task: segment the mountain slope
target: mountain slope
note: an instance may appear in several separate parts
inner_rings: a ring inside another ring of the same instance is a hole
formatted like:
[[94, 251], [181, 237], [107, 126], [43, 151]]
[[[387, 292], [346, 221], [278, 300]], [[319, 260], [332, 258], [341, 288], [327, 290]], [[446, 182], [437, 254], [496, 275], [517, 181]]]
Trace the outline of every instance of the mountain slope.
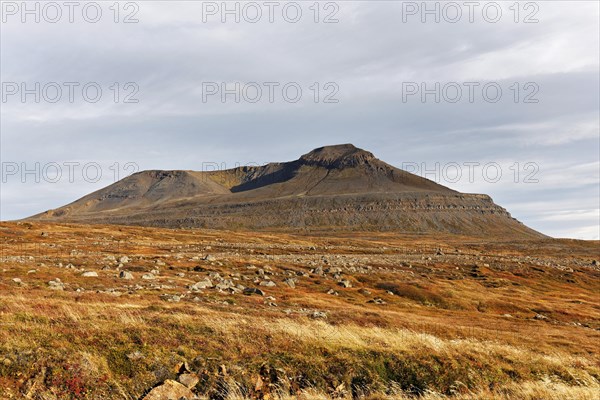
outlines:
[[497, 205], [486, 195], [462, 194], [431, 181], [398, 169], [378, 159], [371, 153], [347, 144], [315, 149], [294, 161], [208, 172], [182, 171], [144, 171], [132, 175], [63, 207], [30, 217], [36, 219], [63, 221], [144, 225], [152, 226], [269, 229], [299, 229], [387, 230], [416, 233], [443, 232], [470, 235], [488, 235], [518, 237], [538, 237], [542, 235], [528, 228], [511, 217], [506, 210]]

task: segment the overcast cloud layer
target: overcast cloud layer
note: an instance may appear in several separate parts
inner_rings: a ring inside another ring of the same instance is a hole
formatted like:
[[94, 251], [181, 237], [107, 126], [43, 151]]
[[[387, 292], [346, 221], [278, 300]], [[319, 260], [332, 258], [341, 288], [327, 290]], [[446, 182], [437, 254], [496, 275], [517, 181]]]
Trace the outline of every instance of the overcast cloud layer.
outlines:
[[[477, 2], [471, 23], [468, 8], [457, 1], [463, 16], [455, 23], [457, 8], [429, 1], [428, 8], [440, 7], [440, 23], [431, 14], [422, 15], [421, 2], [345, 1], [319, 3], [317, 23], [314, 2], [276, 3], [271, 24], [265, 3], [240, 4], [240, 23], [231, 14], [221, 21], [222, 2], [168, 1], [121, 2], [117, 16], [111, 2], [97, 2], [103, 13], [98, 23], [87, 22], [82, 15], [83, 2], [75, 10], [70, 24], [67, 7], [62, 6], [62, 19], [52, 24], [56, 10], [40, 8], [40, 23], [28, 14], [23, 24], [21, 2], [3, 2], [1, 33], [1, 139], [2, 183], [0, 210], [1, 220], [18, 219], [68, 203], [138, 169], [208, 169], [295, 159], [317, 146], [350, 142], [375, 154], [378, 158], [463, 192], [486, 193], [526, 225], [552, 236], [598, 239], [600, 217], [599, 2], [545, 1], [519, 3], [518, 16], [512, 2], [501, 2], [502, 16], [494, 24], [496, 7], [488, 2]], [[234, 84], [254, 82], [264, 90], [258, 102], [255, 84], [247, 86], [238, 103], [231, 93], [223, 104], [220, 94], [208, 93], [226, 81], [230, 90]], [[83, 99], [82, 86], [94, 81], [103, 91], [97, 103]], [[21, 83], [31, 90], [40, 82], [40, 102], [33, 93], [21, 98]], [[439, 81], [439, 103], [434, 92], [425, 96], [410, 90], [434, 89]], [[55, 91], [49, 81], [63, 86], [62, 97], [54, 104]], [[71, 103], [64, 82], [77, 82]], [[265, 82], [275, 82], [272, 103]], [[303, 10], [301, 20], [292, 24], [297, 8]], [[256, 23], [248, 22], [256, 19], [256, 4], [264, 14]], [[95, 6], [87, 9], [87, 19], [94, 18]], [[296, 87], [302, 88], [302, 95], [295, 103]], [[115, 83], [119, 83], [119, 100], [115, 102]], [[291, 81], [288, 88], [287, 101], [281, 89]], [[138, 23], [123, 23], [127, 15]], [[456, 102], [458, 87], [463, 93]], [[103, 175], [96, 178], [99, 165]], [[26, 3], [33, 10], [36, 2]]]

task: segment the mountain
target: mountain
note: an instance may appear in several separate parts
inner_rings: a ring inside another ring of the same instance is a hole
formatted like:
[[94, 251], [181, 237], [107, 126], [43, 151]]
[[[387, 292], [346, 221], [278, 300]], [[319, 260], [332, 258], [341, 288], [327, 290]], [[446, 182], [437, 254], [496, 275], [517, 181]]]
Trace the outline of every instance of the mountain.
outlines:
[[378, 230], [412, 233], [450, 233], [474, 236], [493, 236], [515, 238], [531, 238], [544, 236], [513, 219], [505, 209], [495, 204], [489, 196], [478, 194], [463, 194], [426, 179], [396, 168], [378, 159], [371, 153], [348, 144], [318, 148], [291, 162], [275, 163], [254, 167], [246, 166], [228, 170], [205, 172], [176, 170], [172, 171], [155, 170], [138, 172], [65, 206], [36, 215], [29, 219], [63, 222], [99, 223], [171, 227], [197, 227], [235, 229]]

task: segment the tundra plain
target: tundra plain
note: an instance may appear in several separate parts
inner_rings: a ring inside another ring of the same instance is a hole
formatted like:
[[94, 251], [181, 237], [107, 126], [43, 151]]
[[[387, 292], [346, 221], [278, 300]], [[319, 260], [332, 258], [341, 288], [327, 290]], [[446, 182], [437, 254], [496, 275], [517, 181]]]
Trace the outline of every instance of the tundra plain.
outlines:
[[600, 392], [600, 275], [598, 242], [540, 238], [508, 240], [440, 234], [430, 235], [369, 232], [328, 232], [240, 231], [70, 224], [29, 221], [0, 223], [0, 397], [8, 399], [157, 399], [160, 391], [177, 385], [192, 397], [218, 399], [337, 398], [400, 399], [417, 397], [431, 399], [597, 399]]

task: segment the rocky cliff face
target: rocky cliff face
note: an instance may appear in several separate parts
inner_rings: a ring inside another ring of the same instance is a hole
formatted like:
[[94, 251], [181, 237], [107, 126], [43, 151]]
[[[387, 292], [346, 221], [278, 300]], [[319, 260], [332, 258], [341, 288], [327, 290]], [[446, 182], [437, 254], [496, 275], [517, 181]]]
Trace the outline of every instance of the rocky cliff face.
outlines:
[[512, 218], [506, 210], [495, 204], [489, 196], [459, 193], [436, 183], [395, 168], [377, 159], [373, 154], [350, 145], [320, 147], [292, 162], [270, 164], [259, 167], [243, 167], [230, 170], [211, 172], [179, 171], [146, 171], [135, 174], [59, 209], [37, 215], [31, 218], [61, 221], [126, 224], [171, 227], [199, 227], [232, 229], [381, 230], [414, 233], [430, 233], [441, 232], [468, 235], [489, 235], [518, 238], [543, 236]]

